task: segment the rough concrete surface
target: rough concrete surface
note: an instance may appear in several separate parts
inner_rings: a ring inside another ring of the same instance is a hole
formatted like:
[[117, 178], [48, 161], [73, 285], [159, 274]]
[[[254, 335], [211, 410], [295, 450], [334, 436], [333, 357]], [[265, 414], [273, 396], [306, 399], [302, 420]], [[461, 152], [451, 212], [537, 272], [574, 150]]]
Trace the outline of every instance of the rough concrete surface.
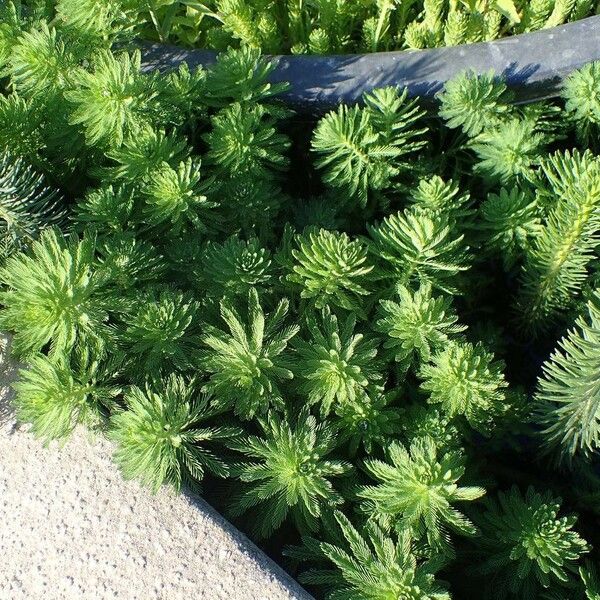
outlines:
[[[108, 599], [131, 600], [178, 599], [247, 600], [312, 599], [300, 587], [246, 538], [204, 502], [164, 489], [154, 496], [134, 482], [124, 482], [110, 458], [112, 447], [106, 439], [79, 429], [65, 445], [52, 444], [46, 448], [23, 427], [18, 427], [7, 407], [8, 388], [4, 384], [0, 398], [0, 600], [101, 600]], [[3, 380], [14, 377], [14, 369], [5, 369]]]

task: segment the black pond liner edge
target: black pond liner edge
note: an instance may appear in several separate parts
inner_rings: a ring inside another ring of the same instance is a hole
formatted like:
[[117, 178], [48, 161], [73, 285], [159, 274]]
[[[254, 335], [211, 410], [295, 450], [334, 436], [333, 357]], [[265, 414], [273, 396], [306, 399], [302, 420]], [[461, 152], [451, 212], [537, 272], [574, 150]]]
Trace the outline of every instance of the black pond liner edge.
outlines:
[[[465, 71], [481, 74], [491, 71], [503, 77], [515, 93], [517, 102], [528, 102], [556, 96], [564, 79], [568, 74], [589, 62], [600, 59], [600, 16], [595, 16], [554, 28], [508, 37], [495, 41], [422, 50], [342, 55], [296, 55], [268, 56], [275, 66], [269, 77], [271, 82], [289, 82], [290, 88], [278, 96], [290, 106], [302, 112], [320, 113], [341, 103], [352, 104], [358, 102], [365, 92], [390, 85], [408, 89], [409, 95], [431, 101], [448, 80]], [[191, 68], [213, 64], [218, 53], [214, 51], [184, 48], [163, 44], [146, 42], [140, 45], [142, 56], [142, 69], [147, 72], [153, 70], [170, 71], [185, 61]]]

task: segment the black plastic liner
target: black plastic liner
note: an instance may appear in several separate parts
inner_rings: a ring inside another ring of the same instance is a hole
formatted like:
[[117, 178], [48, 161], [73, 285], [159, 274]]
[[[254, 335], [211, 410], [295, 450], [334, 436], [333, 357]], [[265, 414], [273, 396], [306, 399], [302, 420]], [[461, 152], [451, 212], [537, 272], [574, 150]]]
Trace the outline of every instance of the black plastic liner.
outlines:
[[[273, 82], [290, 82], [290, 89], [281, 95], [282, 100], [300, 111], [321, 112], [341, 103], [351, 104], [359, 101], [363, 94], [376, 88], [391, 85], [408, 88], [410, 95], [430, 99], [443, 87], [444, 83], [464, 71], [471, 70], [478, 74], [490, 71], [503, 76], [517, 94], [517, 101], [525, 102], [552, 97], [556, 94], [564, 77], [574, 70], [591, 61], [600, 59], [600, 15], [551, 29], [508, 37], [496, 41], [416, 51], [400, 51], [353, 55], [294, 55], [269, 57], [276, 66], [269, 79]], [[149, 43], [142, 46], [143, 70], [167, 70], [175, 68], [184, 61], [191, 67], [209, 65], [215, 61], [217, 52], [202, 50], [188, 50], [173, 46]]]

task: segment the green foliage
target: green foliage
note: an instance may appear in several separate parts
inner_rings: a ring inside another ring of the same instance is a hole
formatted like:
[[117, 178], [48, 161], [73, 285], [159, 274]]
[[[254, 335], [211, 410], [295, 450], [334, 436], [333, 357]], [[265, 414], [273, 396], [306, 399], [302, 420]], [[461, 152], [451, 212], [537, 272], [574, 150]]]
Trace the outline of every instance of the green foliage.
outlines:
[[433, 297], [431, 285], [427, 282], [423, 282], [415, 293], [399, 283], [395, 288], [398, 302], [390, 300], [381, 300], [380, 318], [375, 325], [376, 329], [388, 337], [382, 346], [395, 354], [395, 359], [403, 371], [422, 363], [428, 362], [436, 351], [445, 347], [449, 340], [467, 328], [457, 323], [458, 317], [453, 313], [450, 298], [441, 296]]
[[156, 282], [164, 276], [166, 269], [165, 261], [156, 248], [149, 242], [136, 238], [132, 233], [121, 233], [104, 238], [97, 248], [97, 261], [110, 286], [119, 289], [124, 292], [132, 291], [136, 288]]
[[369, 389], [373, 389], [381, 379], [376, 360], [378, 340], [374, 338], [366, 339], [361, 333], [355, 334], [356, 318], [351, 315], [339, 324], [338, 319], [328, 307], [322, 310], [320, 321], [313, 315], [308, 315], [306, 328], [310, 336], [307, 340], [296, 338], [294, 343], [298, 354], [298, 374], [301, 378], [301, 389], [306, 394], [310, 404], [319, 403], [321, 416], [328, 416], [333, 406], [341, 407], [348, 403], [354, 403]]
[[430, 283], [433, 287], [454, 295], [459, 292], [452, 282], [456, 280], [456, 275], [467, 268], [467, 248], [462, 234], [457, 234], [445, 214], [406, 210], [387, 216], [378, 226], [366, 225], [372, 240], [370, 248], [382, 261], [382, 273], [403, 286], [422, 281]]
[[347, 439], [350, 456], [355, 456], [362, 445], [367, 454], [371, 454], [378, 447], [384, 447], [388, 439], [395, 437], [400, 430], [401, 415], [397, 407], [391, 405], [395, 397], [394, 391], [384, 394], [377, 391], [371, 393], [362, 393], [357, 396], [354, 401], [344, 403], [337, 408], [335, 421], [339, 426], [340, 435], [342, 439]]
[[424, 144], [422, 137], [426, 130], [418, 127], [417, 123], [423, 114], [414, 101], [408, 100], [406, 91], [400, 94], [396, 88], [389, 87], [377, 90], [365, 96], [365, 108], [340, 106], [338, 110], [330, 112], [319, 123], [312, 138], [312, 149], [317, 155], [316, 166], [323, 170], [323, 181], [356, 199], [364, 208], [370, 193], [385, 190], [391, 186], [395, 177], [408, 168], [400, 160], [402, 156], [417, 152]]
[[235, 103], [221, 110], [212, 120], [212, 130], [204, 137], [209, 146], [208, 159], [220, 173], [233, 177], [251, 173], [255, 176], [267, 176], [270, 169], [281, 170], [288, 164], [285, 154], [290, 144], [288, 137], [276, 131], [274, 119], [269, 114], [269, 110], [262, 105], [256, 105], [250, 108], [239, 103]]
[[57, 35], [57, 31], [53, 28], [49, 29], [43, 22], [40, 29], [22, 33], [10, 56], [10, 66], [13, 85], [19, 93], [36, 96], [47, 94], [56, 94], [67, 85], [67, 79], [70, 72], [77, 66], [74, 58], [66, 49], [64, 42]]
[[23, 20], [22, 7], [19, 3], [9, 2], [4, 2], [0, 7], [0, 69], [4, 69], [11, 52], [16, 43], [23, 26]]
[[428, 403], [440, 404], [443, 411], [449, 416], [463, 415], [472, 427], [485, 434], [490, 434], [490, 425], [506, 411], [505, 389], [508, 385], [503, 375], [504, 363], [499, 361], [480, 344], [474, 345], [468, 342], [451, 342], [442, 350], [431, 358], [431, 362], [422, 366], [418, 375], [423, 381], [420, 388], [429, 394]]
[[569, 118], [573, 120], [582, 139], [586, 141], [597, 131], [600, 123], [600, 97], [598, 93], [598, 85], [600, 81], [600, 62], [591, 62], [572, 74], [566, 79], [562, 93], [565, 100], [565, 110]]
[[244, 44], [254, 48], [260, 48], [263, 42], [262, 37], [255, 21], [256, 17], [255, 12], [250, 4], [241, 0], [218, 0], [217, 5], [223, 29]]
[[206, 108], [203, 100], [206, 96], [206, 78], [205, 71], [199, 67], [191, 70], [186, 63], [181, 63], [176, 70], [169, 71], [162, 79], [159, 90], [160, 98], [160, 127], [164, 123], [181, 127], [185, 130], [194, 130], [198, 120], [206, 117]]
[[[8, 257], [0, 272], [0, 327], [15, 334], [14, 357], [28, 361], [17, 385], [17, 412], [43, 438], [65, 437], [79, 422], [108, 430], [117, 443], [116, 460], [124, 472], [156, 490], [162, 482], [194, 488], [209, 470], [208, 500], [244, 516], [275, 556], [285, 540], [304, 539], [293, 557], [313, 562], [310, 581], [324, 585], [333, 600], [512, 596], [553, 600], [582, 600], [597, 596], [597, 550], [589, 550], [589, 563], [578, 558], [589, 548], [558, 515], [551, 499], [560, 494], [581, 519], [581, 532], [596, 546], [598, 501], [597, 328], [599, 297], [598, 163], [595, 140], [593, 66], [570, 77], [559, 100], [516, 106], [500, 77], [465, 75], [440, 94], [442, 120], [408, 97], [408, 92], [389, 87], [366, 94], [360, 106], [344, 106], [318, 120], [292, 114], [276, 97], [286, 86], [269, 82], [273, 65], [247, 43], [275, 50], [340, 52], [480, 41], [511, 31], [525, 31], [590, 10], [589, 0], [502, 2], [244, 0], [204, 4], [186, 0], [160, 2], [35, 0], [24, 5], [0, 5], [0, 197]], [[213, 67], [148, 73], [129, 43], [137, 36], [224, 47], [237, 45], [236, 31], [248, 38], [241, 48], [222, 53]], [[543, 491], [491, 510], [495, 518], [479, 517], [480, 484], [502, 490], [516, 482]], [[455, 534], [476, 534], [470, 518], [482, 525], [483, 535], [452, 544]], [[212, 475], [233, 477], [231, 482], [214, 486]], [[441, 568], [448, 582], [439, 585], [432, 576]], [[485, 582], [470, 574], [479, 560]], [[560, 463], [544, 459], [545, 451], [567, 459]]]
[[13, 159], [8, 153], [0, 154], [0, 258], [5, 259], [12, 254], [27, 247], [37, 237], [44, 228], [53, 225], [64, 225], [65, 211], [57, 190], [52, 189], [45, 185], [44, 177], [37, 173], [20, 158]]
[[375, 459], [366, 459], [364, 466], [366, 471], [378, 484], [363, 486], [357, 494], [363, 501], [360, 508], [386, 528], [394, 527], [401, 533], [407, 528], [416, 536], [425, 535], [428, 543], [434, 548], [448, 551], [447, 529], [463, 535], [473, 535], [477, 532], [470, 520], [455, 507], [455, 503], [475, 500], [485, 493], [484, 488], [471, 486], [458, 486], [458, 481], [465, 473], [465, 457], [458, 452], [450, 451], [445, 452], [439, 451], [434, 440], [429, 437], [413, 439], [408, 450], [398, 442], [392, 442], [387, 451], [390, 463]]
[[[327, 32], [323, 29], [319, 28], [320, 29], [315, 29], [309, 34], [308, 45], [308, 52], [311, 54], [328, 54], [331, 49], [331, 41]], [[307, 52], [303, 47], [299, 52]]]
[[57, 17], [64, 24], [65, 30], [71, 39], [76, 39], [78, 43], [95, 46], [105, 46], [112, 42], [119, 41], [134, 24], [130, 8], [132, 3], [119, 0], [56, 0], [55, 5]]
[[[122, 22], [121, 29], [137, 25], [144, 35], [161, 41], [223, 50], [228, 46], [239, 46], [272, 54], [293, 53], [333, 54], [382, 51], [406, 48], [417, 49], [485, 41], [512, 34], [552, 27], [593, 14], [592, 0], [534, 0], [524, 3], [514, 0], [447, 2], [443, 0], [367, 0], [360, 2], [345, 2], [341, 0], [323, 0], [279, 2], [275, 0], [219, 0], [203, 3], [186, 0], [170, 0], [152, 4], [134, 3], [136, 11], [126, 19], [113, 9], [113, 2], [104, 0], [90, 11], [93, 24], [110, 33], [116, 23]], [[60, 4], [77, 4], [72, 0], [61, 0]], [[91, 0], [86, 0], [82, 5], [87, 6]]]
[[280, 526], [289, 515], [301, 532], [312, 532], [318, 529], [319, 517], [324, 507], [343, 503], [342, 497], [333, 487], [330, 478], [343, 475], [352, 467], [344, 461], [326, 458], [333, 448], [335, 441], [334, 431], [326, 425], [317, 423], [315, 418], [304, 408], [299, 414], [293, 426], [273, 412], [258, 421], [265, 437], [251, 436], [232, 446], [252, 460], [235, 468], [240, 481], [247, 483], [246, 489], [232, 506], [232, 515], [239, 515], [259, 505], [261, 517], [254, 526], [258, 535], [265, 538]]
[[207, 327], [201, 342], [212, 350], [206, 352], [202, 364], [203, 369], [211, 375], [205, 389], [214, 392], [218, 401], [226, 406], [233, 405], [237, 415], [244, 419], [250, 419], [257, 413], [264, 413], [271, 405], [280, 406], [283, 402], [278, 382], [293, 379], [289, 358], [284, 354], [288, 343], [299, 331], [299, 326], [283, 326], [289, 304], [286, 299], [282, 299], [271, 314], [266, 316], [260, 304], [257, 291], [253, 287], [248, 295], [247, 323], [228, 302], [222, 301], [220, 305], [221, 316], [228, 328], [227, 332], [212, 326]]
[[197, 399], [193, 383], [187, 382], [183, 377], [172, 374], [162, 383], [151, 383], [142, 388], [131, 386], [124, 398], [127, 409], [116, 413], [112, 418], [111, 438], [117, 443], [114, 458], [126, 480], [135, 478], [155, 492], [166, 482], [179, 490], [183, 483], [191, 484], [201, 481], [206, 470], [220, 477], [226, 477], [230, 468], [210, 447], [213, 442], [230, 441], [241, 432], [236, 428], [210, 425], [207, 421], [215, 415], [215, 411], [209, 408], [207, 397]]
[[209, 242], [204, 249], [202, 256], [201, 267], [202, 287], [206, 288], [209, 293], [218, 297], [227, 296], [245, 296], [253, 288], [259, 290], [268, 287], [273, 281], [273, 274], [272, 263], [269, 250], [261, 246], [259, 241], [255, 238], [244, 241], [233, 235], [221, 244]]
[[219, 105], [226, 105], [234, 100], [244, 103], [263, 102], [287, 89], [287, 84], [283, 83], [271, 84], [267, 79], [273, 68], [273, 64], [261, 57], [260, 50], [246, 46], [239, 49], [234, 49], [218, 55], [216, 65], [209, 71], [206, 87], [211, 101]]
[[457, 183], [451, 180], [445, 182], [439, 175], [420, 179], [418, 185], [411, 193], [410, 201], [413, 211], [429, 214], [443, 214], [450, 220], [454, 222], [461, 228], [466, 226], [466, 221], [471, 220], [473, 211], [469, 206], [471, 202], [469, 193], [462, 193]]
[[123, 317], [123, 331], [120, 337], [132, 364], [130, 368], [136, 380], [145, 375], [152, 376], [172, 370], [185, 371], [193, 367], [199, 358], [199, 345], [197, 341], [198, 314], [199, 304], [189, 296], [177, 290], [165, 288], [147, 291], [128, 311]]
[[26, 100], [15, 94], [5, 96], [0, 94], [0, 147], [10, 149], [9, 154], [15, 158], [22, 158], [36, 167], [41, 163], [38, 153], [44, 145], [41, 129], [41, 117], [38, 104], [32, 100]]
[[110, 382], [118, 366], [118, 357], [109, 361], [95, 358], [84, 350], [76, 354], [73, 366], [65, 354], [59, 353], [53, 359], [41, 354], [30, 357], [27, 368], [20, 369], [19, 379], [13, 386], [16, 392], [15, 403], [18, 417], [21, 421], [31, 423], [33, 433], [47, 442], [68, 436], [77, 424], [98, 425], [107, 414], [120, 390]]
[[381, 190], [389, 186], [393, 177], [399, 173], [395, 163], [401, 153], [400, 149], [384, 141], [371, 124], [370, 113], [358, 107], [349, 108], [342, 104], [337, 111], [333, 111], [320, 121], [315, 131], [312, 142], [312, 149], [319, 157], [316, 162], [316, 166], [325, 172], [323, 178], [325, 182], [346, 192], [352, 197], [356, 196], [361, 206], [366, 206], [369, 190]]
[[360, 305], [360, 297], [370, 293], [363, 286], [367, 275], [373, 270], [373, 266], [367, 263], [367, 248], [358, 240], [351, 240], [346, 233], [332, 232], [322, 229], [317, 232], [311, 231], [297, 238], [297, 249], [291, 250], [295, 261], [292, 268], [292, 273], [287, 276], [289, 281], [301, 286], [301, 297], [313, 299], [314, 305], [318, 308], [323, 308], [328, 303], [349, 310], [357, 310]]
[[207, 182], [201, 181], [200, 162], [188, 158], [186, 162], [181, 162], [176, 169], [164, 162], [152, 173], [148, 175], [148, 180], [142, 191], [145, 197], [145, 205], [143, 211], [143, 218], [150, 226], [159, 227], [164, 226], [173, 235], [178, 233], [188, 225], [202, 231], [207, 228], [206, 220], [210, 218], [210, 210], [217, 204], [208, 200], [205, 194], [207, 187]]
[[600, 199], [600, 163], [591, 153], [567, 152], [550, 155], [541, 165], [548, 191], [552, 196], [552, 202], [543, 230], [533, 241], [531, 251], [527, 253], [522, 276], [519, 304], [524, 326], [536, 332], [551, 325], [573, 301], [587, 276], [587, 268], [600, 241], [596, 233], [599, 227], [597, 206]]
[[105, 282], [103, 276], [93, 268], [94, 239], [89, 236], [80, 241], [73, 239], [65, 239], [52, 228], [42, 232], [39, 241], [32, 242], [32, 255], [17, 254], [9, 258], [0, 272], [0, 280], [5, 287], [0, 293], [0, 301], [4, 307], [0, 315], [0, 328], [15, 332], [13, 348], [17, 356], [23, 356], [40, 351], [49, 343], [52, 355], [70, 351], [77, 342], [84, 344], [94, 344], [105, 340], [108, 334], [106, 323], [108, 316], [109, 301], [103, 292]]
[[543, 428], [542, 434], [544, 443], [548, 449], [559, 450], [563, 457], [572, 457], [575, 453], [592, 454], [600, 447], [600, 391], [598, 387], [600, 362], [597, 357], [600, 338], [600, 293], [596, 291], [588, 304], [586, 313], [577, 319], [575, 325], [559, 343], [551, 357], [544, 363], [538, 383], [538, 392], [536, 396], [536, 420]]
[[537, 29], [544, 26], [553, 8], [554, 4], [553, 0], [533, 0], [527, 5], [523, 7], [523, 14], [520, 26], [520, 31], [528, 31]]
[[524, 496], [515, 486], [510, 491], [498, 494], [497, 500], [486, 499], [486, 510], [479, 519], [483, 537], [477, 539], [479, 552], [483, 559], [478, 571], [486, 576], [493, 575], [493, 598], [503, 598], [509, 593], [524, 597], [535, 597], [540, 588], [559, 587], [569, 583], [569, 573], [574, 571], [577, 559], [590, 550], [588, 545], [573, 528], [577, 520], [575, 516], [559, 517], [561, 499], [554, 499], [550, 493], [539, 494], [530, 486]]
[[421, 119], [425, 114], [416, 100], [408, 98], [408, 89], [401, 91], [396, 87], [389, 87], [376, 89], [364, 95], [364, 102], [373, 128], [383, 142], [391, 144], [400, 150], [399, 156], [414, 152], [426, 145], [422, 137], [428, 130], [423, 127]]
[[591, 562], [587, 561], [585, 568], [580, 567], [579, 572], [585, 586], [585, 596], [587, 600], [598, 600], [600, 597], [600, 580], [597, 569]]
[[552, 11], [545, 24], [545, 27], [556, 27], [566, 20], [575, 6], [575, 0], [557, 0]]
[[438, 96], [441, 106], [438, 114], [446, 121], [447, 126], [453, 129], [460, 128], [468, 136], [472, 138], [487, 130], [492, 129], [501, 124], [510, 116], [511, 109], [507, 102], [509, 98], [506, 85], [503, 81], [496, 79], [493, 73], [477, 76], [471, 72], [467, 72], [450, 81]]
[[342, 513], [336, 512], [335, 517], [342, 531], [346, 544], [342, 547], [328, 543], [322, 543], [320, 549], [334, 564], [339, 570], [333, 573], [327, 572], [310, 572], [303, 576], [302, 580], [311, 583], [334, 583], [336, 590], [326, 597], [330, 600], [385, 600], [389, 598], [408, 598], [416, 600], [450, 600], [450, 596], [434, 578], [435, 568], [433, 562], [417, 562], [410, 534], [406, 531], [399, 532], [396, 540], [386, 536], [382, 530], [373, 523], [368, 523], [363, 536]]
[[482, 226], [486, 231], [486, 242], [492, 254], [501, 257], [506, 271], [512, 269], [519, 260], [530, 251], [534, 238], [543, 231], [541, 220], [541, 210], [535, 199], [531, 197], [529, 190], [513, 187], [508, 190], [503, 187], [498, 194], [490, 193], [480, 207]]
[[414, 404], [403, 412], [402, 425], [402, 433], [404, 438], [411, 442], [419, 438], [428, 437], [435, 440], [439, 448], [448, 449], [456, 449], [460, 448], [463, 442], [463, 436], [456, 426], [455, 420], [442, 411], [438, 406], [433, 405]]
[[108, 174], [118, 180], [130, 183], [145, 181], [158, 169], [166, 164], [175, 167], [188, 157], [189, 150], [185, 140], [172, 134], [166, 134], [163, 130], [158, 131], [151, 127], [143, 127], [134, 134], [127, 136], [120, 147], [109, 150], [106, 155], [118, 164], [107, 169]]
[[131, 189], [109, 185], [88, 192], [75, 208], [75, 219], [83, 225], [89, 224], [112, 233], [119, 233], [125, 231], [132, 216], [133, 204], [133, 195]]
[[226, 199], [221, 205], [223, 219], [227, 222], [230, 228], [239, 227], [247, 237], [258, 237], [262, 240], [268, 240], [273, 238], [272, 224], [278, 218], [283, 204], [288, 200], [280, 188], [278, 182], [271, 179], [262, 177], [258, 178], [247, 173], [231, 179], [223, 179], [217, 178], [213, 193], [215, 197]]
[[105, 50], [94, 57], [94, 71], [90, 72], [80, 69], [72, 73], [76, 87], [65, 93], [65, 98], [75, 106], [70, 120], [71, 124], [81, 124], [84, 128], [87, 144], [92, 145], [100, 144], [106, 147], [120, 147], [126, 135], [134, 134], [148, 124], [151, 116], [149, 109], [153, 106], [150, 102], [157, 94], [155, 77], [140, 74], [141, 55], [138, 50], [131, 55], [124, 53], [117, 57]]
[[532, 173], [532, 167], [538, 164], [543, 153], [546, 138], [542, 133], [535, 131], [535, 124], [530, 121], [517, 119], [512, 119], [495, 128], [485, 131], [475, 138], [471, 146], [479, 158], [479, 162], [474, 169], [484, 177], [506, 184], [526, 178]]

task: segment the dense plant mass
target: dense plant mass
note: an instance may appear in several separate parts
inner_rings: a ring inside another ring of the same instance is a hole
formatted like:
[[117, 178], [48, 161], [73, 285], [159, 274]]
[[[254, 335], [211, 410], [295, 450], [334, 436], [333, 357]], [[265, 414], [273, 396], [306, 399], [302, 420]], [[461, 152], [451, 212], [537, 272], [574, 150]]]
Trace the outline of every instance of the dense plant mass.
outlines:
[[[560, 100], [513, 106], [510, 91], [493, 75], [464, 74], [438, 95], [438, 110], [426, 110], [395, 87], [373, 91], [359, 106], [343, 106], [312, 122], [280, 105], [267, 78], [271, 67], [250, 44], [224, 53], [209, 71], [141, 72], [139, 53], [127, 45], [139, 28], [139, 3], [59, 0], [52, 20], [44, 19], [46, 3], [3, 4], [0, 25], [0, 305], [0, 328], [14, 332], [12, 354], [26, 365], [16, 386], [16, 411], [44, 441], [65, 437], [80, 423], [105, 430], [116, 446], [115, 460], [125, 477], [136, 478], [154, 491], [163, 484], [197, 489], [243, 526], [320, 598], [351, 600], [511, 598], [554, 600], [588, 600], [599, 596], [600, 459], [600, 159], [597, 155], [600, 117], [600, 66], [590, 64], [566, 79]], [[400, 21], [412, 32], [422, 6], [396, 3], [281, 2], [303, 38], [346, 50], [359, 39], [345, 30], [350, 5], [376, 17], [363, 22], [387, 44], [394, 46]], [[246, 33], [261, 37], [283, 21], [260, 22], [262, 4], [230, 1], [208, 6], [196, 2], [162, 3], [146, 15], [163, 34], [184, 36], [225, 11], [260, 21]], [[517, 5], [522, 28], [546, 23], [590, 10], [586, 2]], [[491, 24], [515, 17], [511, 3], [450, 4], [465, 15], [481, 10]], [[229, 43], [234, 35], [228, 24], [187, 40]], [[426, 11], [438, 10], [440, 28], [458, 18], [426, 1]]]
[[286, 53], [337, 54], [349, 52], [373, 52], [397, 49], [417, 49], [456, 45], [491, 40], [504, 36], [554, 27], [592, 15], [597, 5], [591, 0], [355, 0], [284, 0], [162, 0], [158, 2], [140, 2], [132, 0], [57, 0], [49, 3], [33, 0], [27, 0], [22, 3], [45, 17], [85, 34], [86, 39], [97, 40], [107, 36], [137, 36], [152, 40], [223, 50], [230, 46], [244, 45], [272, 53]]

